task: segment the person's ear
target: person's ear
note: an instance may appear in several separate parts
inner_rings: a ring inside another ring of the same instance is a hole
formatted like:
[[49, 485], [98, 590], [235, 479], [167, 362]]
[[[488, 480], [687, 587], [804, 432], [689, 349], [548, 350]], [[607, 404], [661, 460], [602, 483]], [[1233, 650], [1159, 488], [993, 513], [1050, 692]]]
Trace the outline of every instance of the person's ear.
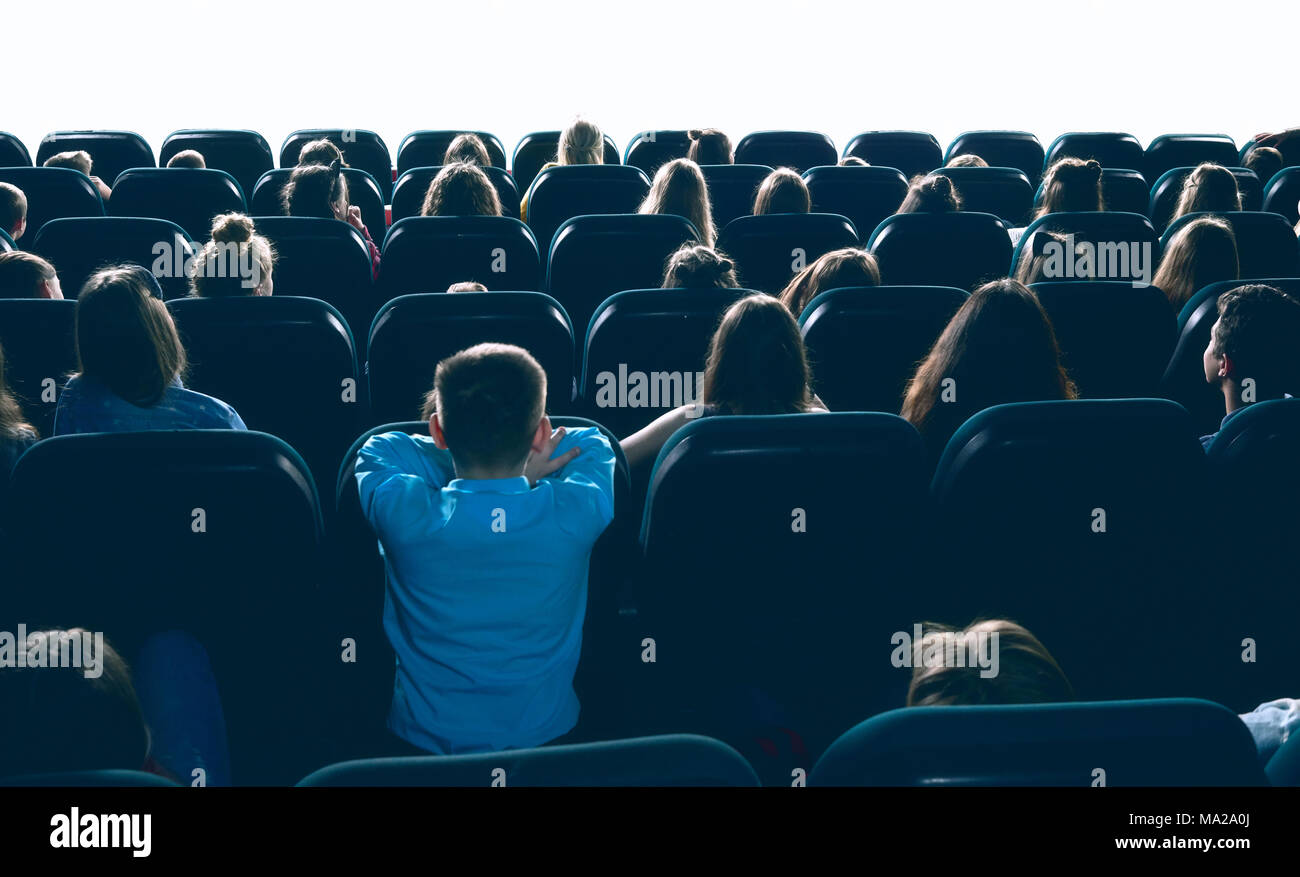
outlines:
[[447, 450], [448, 448], [444, 433], [436, 412], [430, 418], [429, 423], [430, 433], [436, 446], [441, 449]]
[[11, 238], [16, 241], [24, 235], [27, 225], [27, 221], [25, 217], [19, 221], [11, 231]]
[[1219, 356], [1220, 362], [1220, 366], [1218, 374], [1220, 378], [1232, 378], [1235, 372], [1235, 365], [1232, 359], [1225, 352]]
[[539, 424], [533, 435], [531, 446], [531, 451], [535, 453], [542, 453], [546, 450], [546, 445], [552, 433], [552, 427], [548, 415], [543, 415]]

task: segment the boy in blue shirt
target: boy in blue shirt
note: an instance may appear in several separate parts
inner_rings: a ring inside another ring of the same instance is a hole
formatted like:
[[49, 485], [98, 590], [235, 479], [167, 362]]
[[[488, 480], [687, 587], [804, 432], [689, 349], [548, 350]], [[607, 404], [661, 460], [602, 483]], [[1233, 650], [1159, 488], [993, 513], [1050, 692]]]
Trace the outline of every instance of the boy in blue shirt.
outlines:
[[385, 629], [397, 656], [397, 669], [388, 728], [400, 738], [430, 753], [451, 754], [540, 746], [574, 729], [580, 709], [572, 684], [579, 656], [587, 596], [588, 561], [593, 544], [613, 519], [614, 452], [598, 429], [554, 430], [545, 414], [546, 375], [534, 358], [520, 347], [481, 343], [440, 362], [425, 407], [430, 437], [391, 432], [370, 438], [359, 453], [356, 474], [362, 510], [379, 539], [386, 566]]

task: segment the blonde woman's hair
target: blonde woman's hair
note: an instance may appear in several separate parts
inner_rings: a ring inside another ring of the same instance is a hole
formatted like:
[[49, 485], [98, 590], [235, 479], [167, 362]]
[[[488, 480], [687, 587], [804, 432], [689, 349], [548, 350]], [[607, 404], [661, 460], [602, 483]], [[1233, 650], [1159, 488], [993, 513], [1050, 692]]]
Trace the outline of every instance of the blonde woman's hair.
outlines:
[[878, 264], [874, 256], [864, 250], [856, 248], [843, 248], [826, 253], [796, 275], [778, 297], [797, 319], [811, 300], [825, 290], [841, 287], [879, 286], [881, 279]]
[[274, 249], [266, 238], [256, 233], [254, 222], [250, 217], [237, 213], [228, 213], [214, 218], [211, 239], [197, 254], [190, 272], [191, 295], [198, 297], [228, 297], [261, 295], [271, 277], [275, 259]]
[[77, 150], [58, 153], [47, 158], [43, 164], [44, 167], [64, 168], [77, 170], [88, 176], [92, 174], [93, 161], [90, 153], [84, 150]]
[[557, 163], [562, 166], [573, 165], [589, 165], [604, 164], [604, 137], [600, 129], [591, 122], [578, 118], [562, 131], [557, 146]]
[[690, 220], [696, 227], [704, 244], [712, 247], [716, 237], [716, 230], [713, 222], [707, 185], [699, 166], [692, 160], [683, 158], [671, 161], [661, 166], [656, 173], [649, 193], [638, 209], [638, 213], [678, 215]]
[[954, 156], [946, 163], [945, 167], [989, 167], [988, 163], [981, 157], [975, 154], [968, 153]]
[[175, 154], [167, 163], [167, 168], [185, 168], [206, 169], [206, 163], [202, 154], [196, 150], [190, 149], [186, 149]]
[[1236, 178], [1232, 172], [1217, 164], [1207, 162], [1199, 165], [1185, 178], [1171, 221], [1189, 213], [1200, 212], [1225, 212], [1241, 210], [1241, 200]]
[[1233, 229], [1227, 221], [1217, 216], [1206, 216], [1193, 219], [1173, 235], [1161, 258], [1159, 267], [1152, 281], [1153, 285], [1165, 293], [1174, 309], [1179, 309], [1198, 291], [1210, 283], [1239, 279], [1239, 260]]
[[1102, 169], [1100, 163], [1093, 159], [1086, 160], [1072, 157], [1059, 159], [1051, 166], [1044, 177], [1042, 185], [1043, 196], [1040, 206], [1035, 210], [1033, 218], [1056, 212], [1081, 212], [1105, 210], [1101, 182]]
[[808, 213], [811, 209], [811, 197], [806, 183], [798, 173], [789, 168], [777, 168], [764, 179], [759, 188], [754, 202], [753, 215], [761, 215], [783, 213]]

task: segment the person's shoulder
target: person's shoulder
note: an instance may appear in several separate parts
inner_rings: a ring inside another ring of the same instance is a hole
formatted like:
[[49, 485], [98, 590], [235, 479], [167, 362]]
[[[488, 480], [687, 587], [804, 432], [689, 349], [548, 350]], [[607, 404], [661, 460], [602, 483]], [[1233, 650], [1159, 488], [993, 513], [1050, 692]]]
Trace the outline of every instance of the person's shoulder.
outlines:
[[194, 412], [204, 419], [219, 423], [224, 427], [234, 423], [242, 423], [235, 409], [221, 399], [179, 386], [169, 386], [164, 394], [177, 408]]
[[363, 449], [380, 452], [404, 450], [426, 451], [436, 447], [432, 437], [425, 435], [413, 434], [398, 430], [380, 433], [370, 436], [363, 444]]

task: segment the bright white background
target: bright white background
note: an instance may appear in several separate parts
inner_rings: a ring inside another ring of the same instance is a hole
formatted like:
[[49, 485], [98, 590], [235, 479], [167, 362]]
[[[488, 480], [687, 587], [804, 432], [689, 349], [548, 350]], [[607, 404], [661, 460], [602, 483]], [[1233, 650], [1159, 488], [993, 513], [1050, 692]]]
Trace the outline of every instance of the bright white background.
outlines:
[[496, 133], [510, 152], [523, 133], [561, 127], [579, 112], [599, 124], [622, 148], [640, 130], [714, 126], [738, 137], [763, 128], [812, 129], [829, 133], [841, 150], [853, 134], [872, 129], [913, 128], [933, 132], [944, 146], [959, 132], [977, 127], [1033, 130], [1045, 144], [1065, 130], [1124, 130], [1146, 142], [1161, 132], [1228, 133], [1240, 144], [1258, 131], [1300, 124], [1293, 85], [1300, 7], [1294, 0], [1255, 0], [1249, 4], [1128, 0], [918, 2], [914, 0], [748, 0], [588, 0], [584, 2], [329, 0], [150, 0], [5, 1], [0, 11], [7, 85], [0, 103], [0, 128], [23, 138], [33, 155], [42, 134], [56, 129], [121, 128], [139, 131], [156, 150], [171, 129], [191, 127], [254, 128], [266, 136], [276, 154], [286, 133], [304, 126], [378, 130], [394, 153], [403, 135], [419, 128], [480, 129]]

